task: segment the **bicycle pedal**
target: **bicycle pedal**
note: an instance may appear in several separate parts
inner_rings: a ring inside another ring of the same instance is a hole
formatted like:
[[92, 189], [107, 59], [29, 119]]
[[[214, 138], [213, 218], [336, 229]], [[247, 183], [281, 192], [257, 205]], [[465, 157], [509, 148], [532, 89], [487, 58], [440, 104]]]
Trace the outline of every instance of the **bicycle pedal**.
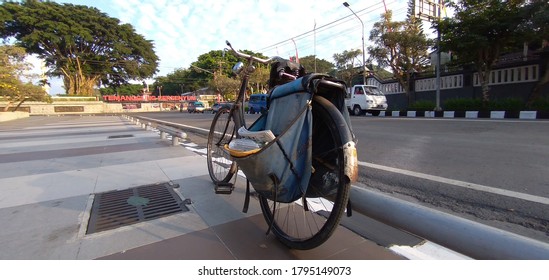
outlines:
[[232, 183], [217, 183], [215, 186], [215, 193], [218, 194], [231, 194], [234, 188], [234, 184]]

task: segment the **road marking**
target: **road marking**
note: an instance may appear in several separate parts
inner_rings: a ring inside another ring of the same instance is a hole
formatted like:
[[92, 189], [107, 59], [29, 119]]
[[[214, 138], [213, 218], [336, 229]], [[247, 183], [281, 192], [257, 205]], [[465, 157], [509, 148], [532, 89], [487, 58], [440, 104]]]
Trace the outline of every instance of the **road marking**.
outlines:
[[388, 248], [392, 251], [400, 255], [405, 257], [410, 260], [473, 260], [469, 257], [437, 244], [426, 240], [422, 244], [412, 247], [408, 246], [392, 245]]
[[[549, 121], [542, 119], [507, 119], [485, 118], [452, 118], [416, 117], [369, 117], [367, 118], [360, 118], [368, 121], [372, 121], [373, 119], [378, 120], [388, 120], [399, 121], [397, 120], [406, 121], [443, 121], [466, 122], [490, 122], [513, 123], [528, 123], [528, 124], [532, 123], [548, 125]], [[356, 116], [353, 120], [358, 119]]]
[[[405, 175], [433, 181], [462, 187], [475, 190], [501, 195], [513, 198], [517, 198], [528, 201], [549, 205], [549, 198], [541, 197], [522, 193], [495, 188], [478, 184], [471, 183], [427, 174], [416, 172], [406, 170], [359, 161], [359, 165]], [[207, 132], [209, 132], [209, 130], [181, 124], [177, 124], [178, 125]], [[412, 120], [417, 120], [417, 118], [399, 118], [397, 119]], [[448, 120], [461, 121], [461, 119], [441, 119], [444, 120]], [[489, 121], [480, 119], [479, 121]], [[432, 120], [429, 117], [425, 119]], [[157, 121], [151, 118], [150, 120]], [[173, 124], [177, 123], [170, 123]]]
[[549, 198], [542, 197], [506, 190], [496, 188], [462, 181], [416, 172], [412, 171], [395, 168], [371, 163], [363, 162], [359, 161], [359, 165], [367, 167], [386, 171], [429, 180], [442, 183], [449, 184], [474, 190], [496, 194], [505, 196], [513, 198], [517, 198], [546, 205], [549, 205]]

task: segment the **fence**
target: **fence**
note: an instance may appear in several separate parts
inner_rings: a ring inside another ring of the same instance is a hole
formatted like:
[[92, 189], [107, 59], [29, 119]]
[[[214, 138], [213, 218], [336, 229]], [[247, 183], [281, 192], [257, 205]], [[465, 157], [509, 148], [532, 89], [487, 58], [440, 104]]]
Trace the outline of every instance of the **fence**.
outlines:
[[[539, 57], [530, 57], [497, 66], [491, 71], [488, 79], [488, 83], [491, 99], [496, 100], [511, 98], [527, 101], [532, 91], [546, 71], [548, 71], [547, 66], [549, 59], [549, 52], [546, 51], [541, 53]], [[430, 101], [435, 102], [436, 98], [436, 77], [422, 73], [418, 76], [413, 77], [410, 81], [410, 88], [408, 96], [405, 90], [396, 80], [381, 81], [374, 76], [367, 78], [367, 84], [377, 86], [386, 94], [389, 104], [390, 110], [406, 110], [409, 104], [419, 101]], [[440, 82], [440, 93], [441, 105], [446, 100], [456, 98], [481, 98], [482, 94], [481, 83], [479, 73], [468, 69], [464, 69], [459, 71], [441, 73]], [[547, 85], [542, 90], [544, 98], [549, 96], [549, 86]]]

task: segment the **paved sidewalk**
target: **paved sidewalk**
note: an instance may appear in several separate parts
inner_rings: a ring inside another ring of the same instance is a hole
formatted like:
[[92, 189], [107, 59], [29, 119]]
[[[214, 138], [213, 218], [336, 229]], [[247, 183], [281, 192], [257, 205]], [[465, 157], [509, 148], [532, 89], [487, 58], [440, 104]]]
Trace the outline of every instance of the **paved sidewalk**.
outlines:
[[[145, 130], [118, 116], [81, 116], [41, 117], [37, 116], [0, 124], [0, 241], [0, 259], [214, 259], [359, 259], [403, 259], [403, 257], [341, 226], [329, 241], [316, 249], [305, 251], [290, 250], [279, 243], [272, 234], [265, 234], [267, 228], [257, 202], [252, 200], [247, 214], [241, 212], [244, 196], [243, 179], [238, 180], [237, 188], [232, 195], [216, 195], [208, 175], [205, 157], [193, 151], [193, 143], [171, 146], [171, 141], [161, 140], [157, 132]], [[97, 233], [86, 234], [91, 209], [97, 194], [115, 190], [124, 190], [145, 185], [168, 183], [180, 186], [174, 191], [187, 203], [188, 211]]]

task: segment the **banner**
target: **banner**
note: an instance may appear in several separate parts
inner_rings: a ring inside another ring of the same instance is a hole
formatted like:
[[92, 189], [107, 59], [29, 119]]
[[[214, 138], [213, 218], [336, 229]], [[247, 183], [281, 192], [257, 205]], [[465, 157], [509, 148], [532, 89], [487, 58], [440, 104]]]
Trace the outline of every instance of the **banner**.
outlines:
[[168, 102], [195, 101], [197, 100], [196, 96], [158, 96], [160, 97], [148, 95], [138, 96], [124, 96], [110, 95], [102, 96], [104, 102]]

